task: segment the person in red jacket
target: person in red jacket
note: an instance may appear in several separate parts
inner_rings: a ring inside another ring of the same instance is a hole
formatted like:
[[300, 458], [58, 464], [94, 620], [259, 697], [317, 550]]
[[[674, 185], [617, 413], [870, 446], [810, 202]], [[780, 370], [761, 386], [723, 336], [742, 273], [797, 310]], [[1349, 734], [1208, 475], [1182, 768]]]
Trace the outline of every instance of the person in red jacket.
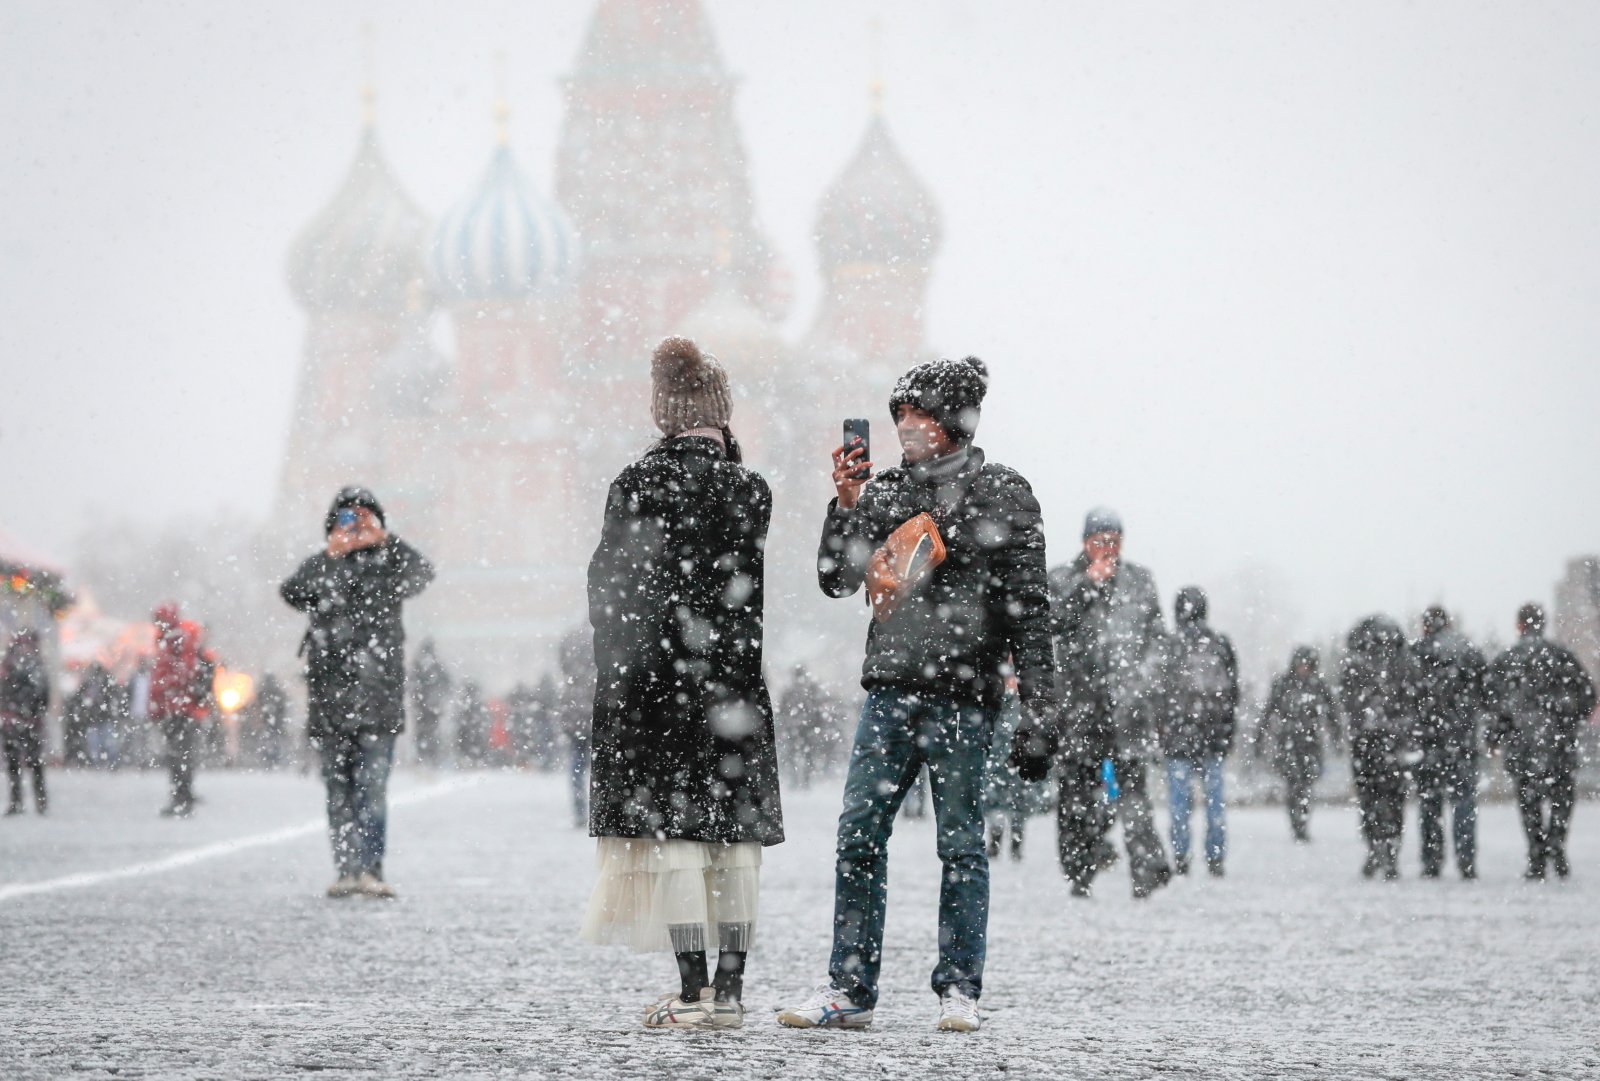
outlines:
[[193, 774], [200, 747], [199, 730], [209, 710], [212, 657], [203, 646], [200, 625], [181, 618], [178, 604], [168, 602], [158, 606], [152, 616], [157, 635], [155, 659], [150, 678], [149, 717], [161, 730], [166, 741], [169, 776], [169, 803], [160, 813], [168, 817], [187, 817], [194, 806]]

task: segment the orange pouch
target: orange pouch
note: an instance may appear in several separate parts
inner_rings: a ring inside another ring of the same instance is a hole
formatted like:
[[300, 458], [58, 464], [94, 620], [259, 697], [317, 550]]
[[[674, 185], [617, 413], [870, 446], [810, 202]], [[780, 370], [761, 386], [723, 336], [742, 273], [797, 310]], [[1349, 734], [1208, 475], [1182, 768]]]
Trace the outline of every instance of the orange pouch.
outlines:
[[946, 548], [938, 527], [931, 515], [922, 513], [900, 525], [870, 558], [866, 576], [866, 583], [875, 621], [886, 621], [904, 600], [924, 584], [946, 557]]

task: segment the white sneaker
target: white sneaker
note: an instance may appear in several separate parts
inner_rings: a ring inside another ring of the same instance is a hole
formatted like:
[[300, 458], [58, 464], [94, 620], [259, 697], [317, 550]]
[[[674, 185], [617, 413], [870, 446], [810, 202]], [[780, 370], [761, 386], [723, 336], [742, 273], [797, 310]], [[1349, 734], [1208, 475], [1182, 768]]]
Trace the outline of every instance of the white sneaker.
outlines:
[[957, 987], [949, 987], [941, 998], [940, 1016], [936, 1026], [938, 1031], [961, 1032], [976, 1032], [981, 1026], [981, 1018], [979, 1013], [977, 999], [969, 996]]
[[327, 888], [326, 893], [327, 897], [336, 899], [349, 897], [358, 892], [359, 886], [355, 876], [343, 875]]
[[715, 1027], [712, 1013], [714, 992], [708, 987], [701, 991], [699, 1000], [685, 1001], [680, 997], [681, 992], [664, 995], [645, 1010], [643, 1021], [646, 1028], [704, 1028]]
[[393, 887], [369, 872], [364, 872], [356, 879], [356, 891], [366, 897], [387, 900], [396, 898], [397, 894]]
[[808, 999], [797, 1005], [783, 1009], [777, 1015], [777, 1021], [785, 1026], [801, 1028], [820, 1027], [824, 1028], [859, 1029], [870, 1026], [874, 1010], [857, 1006], [844, 991], [834, 986], [830, 982], [819, 986]]
[[734, 999], [714, 999], [709, 1005], [709, 1015], [711, 1025], [718, 1028], [737, 1028], [742, 1027], [745, 1012], [741, 1002]]

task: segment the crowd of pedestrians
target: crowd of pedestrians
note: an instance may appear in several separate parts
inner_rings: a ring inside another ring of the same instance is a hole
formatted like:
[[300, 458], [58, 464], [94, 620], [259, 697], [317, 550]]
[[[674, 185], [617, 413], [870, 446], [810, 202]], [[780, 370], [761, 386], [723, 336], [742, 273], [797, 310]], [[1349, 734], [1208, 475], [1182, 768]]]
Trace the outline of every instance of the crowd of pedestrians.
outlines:
[[[817, 556], [818, 587], [833, 599], [865, 592], [872, 615], [864, 644], [858, 717], [803, 666], [792, 670], [775, 706], [764, 675], [766, 543], [772, 504], [766, 481], [742, 462], [726, 370], [688, 338], [667, 338], [652, 357], [652, 416], [663, 437], [612, 484], [588, 578], [590, 628], [562, 640], [555, 671], [493, 699], [424, 641], [407, 666], [402, 611], [435, 577], [428, 558], [392, 531], [376, 494], [355, 486], [338, 492], [324, 519], [325, 542], [282, 582], [281, 598], [307, 620], [301, 647], [308, 706], [301, 740], [287, 689], [267, 675], [244, 713], [228, 761], [268, 768], [315, 761], [325, 788], [334, 897], [395, 897], [385, 873], [388, 779], [409, 721], [415, 760], [426, 768], [517, 766], [565, 774], [575, 823], [595, 837], [597, 874], [581, 937], [674, 954], [678, 985], [644, 1011], [648, 1028], [739, 1028], [765, 848], [784, 841], [780, 780], [803, 790], [843, 770], [826, 979], [776, 1014], [790, 1028], [864, 1028], [873, 1022], [885, 952], [889, 838], [901, 809], [931, 805], [940, 875], [938, 953], [930, 978], [941, 1031], [972, 1032], [982, 1025], [991, 857], [1022, 858], [1028, 817], [1056, 810], [1056, 857], [1071, 896], [1092, 898], [1100, 874], [1125, 861], [1134, 898], [1145, 899], [1203, 862], [1211, 877], [1228, 873], [1228, 760], [1239, 745], [1244, 702], [1236, 650], [1199, 585], [1177, 590], [1168, 624], [1152, 570], [1124, 557], [1125, 522], [1108, 506], [1087, 513], [1071, 559], [1051, 567], [1040, 504], [1023, 473], [989, 459], [975, 441], [990, 372], [977, 358], [917, 364], [895, 384], [889, 403], [899, 464], [878, 471], [862, 444], [837, 448]], [[1417, 799], [1422, 875], [1477, 877], [1476, 821], [1486, 754], [1501, 757], [1527, 838], [1526, 878], [1565, 877], [1582, 727], [1595, 714], [1596, 687], [1573, 654], [1544, 636], [1544, 611], [1530, 603], [1516, 613], [1517, 644], [1488, 660], [1437, 606], [1424, 612], [1415, 638], [1383, 614], [1359, 620], [1327, 663], [1313, 646], [1296, 646], [1262, 702], [1250, 741], [1281, 778], [1292, 838], [1309, 844], [1315, 788], [1331, 753], [1348, 753], [1367, 877], [1398, 878], [1407, 799]], [[170, 782], [164, 816], [194, 812], [196, 766], [216, 750], [215, 656], [200, 626], [166, 603], [154, 610], [154, 656], [125, 682], [91, 665], [62, 710], [66, 761], [114, 768], [155, 732]], [[43, 727], [52, 688], [36, 632], [21, 632], [0, 657], [0, 722], [12, 815], [24, 812], [27, 779], [37, 813], [47, 812]], [[1155, 793], [1165, 793], [1167, 833], [1158, 830]]]

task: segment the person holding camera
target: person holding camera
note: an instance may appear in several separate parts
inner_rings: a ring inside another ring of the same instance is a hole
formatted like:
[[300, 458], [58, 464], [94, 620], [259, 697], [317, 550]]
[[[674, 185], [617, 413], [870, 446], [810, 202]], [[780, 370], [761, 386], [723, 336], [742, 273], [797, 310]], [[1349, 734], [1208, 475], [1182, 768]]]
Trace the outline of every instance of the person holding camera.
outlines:
[[387, 785], [397, 737], [405, 723], [402, 603], [420, 594], [435, 576], [433, 566], [414, 547], [386, 531], [384, 512], [375, 495], [363, 487], [346, 487], [337, 494], [325, 518], [326, 549], [306, 559], [280, 589], [286, 603], [309, 616], [310, 624], [302, 643], [309, 702], [308, 737], [318, 750], [326, 789], [330, 840], [338, 876], [327, 895], [338, 898], [359, 894], [382, 899], [396, 896], [382, 874], [386, 843]]
[[877, 997], [887, 895], [887, 844], [897, 810], [925, 764], [928, 770], [942, 877], [939, 910], [939, 955], [931, 983], [940, 1000], [939, 1030], [969, 1032], [979, 1029], [989, 901], [989, 870], [982, 805], [986, 751], [1014, 669], [1025, 710], [1043, 710], [1054, 692], [1041, 509], [1027, 481], [1013, 469], [988, 461], [972, 441], [990, 376], [983, 362], [972, 357], [919, 364], [899, 379], [889, 401], [903, 463], [871, 478], [867, 448], [842, 446], [833, 455], [836, 496], [826, 513], [818, 556], [819, 586], [831, 597], [846, 598], [866, 586], [874, 612], [867, 636], [862, 683], [868, 693], [853, 740], [837, 834], [835, 907], [829, 977], [809, 998], [777, 1014], [790, 1027], [862, 1028], [871, 1023]]

